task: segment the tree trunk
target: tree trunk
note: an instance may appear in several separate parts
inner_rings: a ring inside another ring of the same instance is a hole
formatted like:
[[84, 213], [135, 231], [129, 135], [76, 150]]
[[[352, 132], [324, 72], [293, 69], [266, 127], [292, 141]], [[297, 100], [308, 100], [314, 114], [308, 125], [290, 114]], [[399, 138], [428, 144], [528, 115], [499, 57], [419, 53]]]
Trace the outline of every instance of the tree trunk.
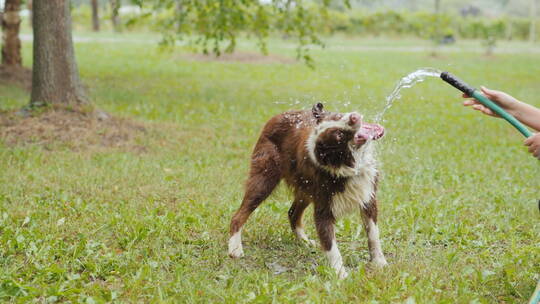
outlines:
[[32, 19], [34, 18], [32, 17], [33, 7], [32, 9], [33, 0], [27, 0], [27, 7], [29, 14], [29, 24], [31, 29], [33, 26]]
[[3, 43], [1, 54], [2, 52], [2, 65], [19, 67], [22, 65], [21, 50], [21, 42], [19, 38], [19, 31], [21, 20], [19, 13], [21, 2], [21, 0], [5, 0], [4, 14], [2, 16]]
[[113, 25], [113, 28], [115, 32], [120, 32], [121, 30], [121, 23], [119, 13], [120, 5], [121, 7], [120, 0], [110, 0], [112, 12], [111, 16], [111, 20]]
[[92, 12], [92, 17], [93, 31], [98, 32], [99, 32], [100, 28], [99, 17], [99, 7], [98, 0], [91, 0]]
[[89, 103], [80, 80], [75, 59], [71, 28], [70, 0], [36, 0], [33, 4], [33, 33], [34, 37], [33, 50], [33, 76], [30, 107], [49, 105], [78, 106]]
[[537, 11], [536, 4], [536, 0], [531, 0], [530, 5], [530, 22], [529, 37], [529, 41], [531, 42], [535, 42], [536, 40], [536, 9]]

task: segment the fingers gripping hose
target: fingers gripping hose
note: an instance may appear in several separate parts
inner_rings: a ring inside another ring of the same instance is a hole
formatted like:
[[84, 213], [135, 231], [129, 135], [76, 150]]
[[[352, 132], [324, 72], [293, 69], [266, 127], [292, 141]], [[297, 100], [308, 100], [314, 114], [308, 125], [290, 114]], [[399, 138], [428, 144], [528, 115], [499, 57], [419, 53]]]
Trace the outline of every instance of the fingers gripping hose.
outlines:
[[532, 133], [520, 122], [514, 117], [508, 113], [497, 104], [482, 94], [481, 92], [470, 86], [458, 78], [448, 72], [443, 72], [440, 76], [443, 80], [464, 93], [469, 96], [474, 98], [511, 124], [520, 132], [526, 137], [532, 136]]

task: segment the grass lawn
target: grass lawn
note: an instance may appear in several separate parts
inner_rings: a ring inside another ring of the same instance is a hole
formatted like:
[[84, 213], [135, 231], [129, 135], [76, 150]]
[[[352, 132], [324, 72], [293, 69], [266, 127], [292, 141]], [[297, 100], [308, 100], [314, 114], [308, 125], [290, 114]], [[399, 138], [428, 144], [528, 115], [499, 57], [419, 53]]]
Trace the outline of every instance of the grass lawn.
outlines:
[[[524, 303], [532, 293], [540, 276], [540, 225], [537, 201], [540, 197], [540, 165], [523, 147], [521, 134], [502, 121], [485, 117], [460, 106], [460, 93], [438, 79], [431, 79], [403, 92], [402, 98], [388, 111], [383, 121], [388, 135], [379, 143], [382, 177], [379, 195], [381, 203], [380, 225], [383, 248], [390, 266], [381, 271], [367, 271], [368, 251], [359, 213], [341, 220], [337, 226], [337, 240], [351, 276], [338, 282], [319, 249], [306, 247], [295, 239], [286, 222], [291, 196], [283, 185], [253, 214], [243, 230], [245, 258], [231, 261], [226, 252], [230, 217], [240, 204], [251, 150], [266, 119], [287, 109], [308, 107], [321, 100], [330, 111], [362, 111], [369, 119], [384, 107], [385, 97], [401, 77], [420, 67], [430, 66], [451, 71], [472, 84], [502, 89], [540, 107], [540, 54], [525, 52], [487, 57], [473, 52], [444, 52], [436, 58], [420, 51], [365, 50], [344, 48], [312, 51], [317, 67], [314, 71], [302, 64], [193, 61], [184, 51], [159, 52], [154, 44], [135, 42], [87, 42], [76, 44], [80, 73], [96, 106], [118, 116], [143, 122], [153, 130], [137, 139], [146, 152], [117, 149], [93, 149], [73, 150], [63, 145], [9, 145], [0, 141], [0, 302], [121, 302], [332, 303], [355, 302], [382, 303], [394, 302], [421, 303]], [[3, 84], [0, 88], [0, 111], [24, 106], [30, 98], [25, 91]], [[295, 50], [273, 41], [270, 51], [280, 56], [292, 56]], [[309, 207], [306, 226], [309, 236], [316, 237]], [[24, 44], [25, 63], [30, 64], [30, 44]], [[346, 40], [342, 45], [363, 45], [363, 41]], [[275, 275], [276, 265], [287, 270]]]

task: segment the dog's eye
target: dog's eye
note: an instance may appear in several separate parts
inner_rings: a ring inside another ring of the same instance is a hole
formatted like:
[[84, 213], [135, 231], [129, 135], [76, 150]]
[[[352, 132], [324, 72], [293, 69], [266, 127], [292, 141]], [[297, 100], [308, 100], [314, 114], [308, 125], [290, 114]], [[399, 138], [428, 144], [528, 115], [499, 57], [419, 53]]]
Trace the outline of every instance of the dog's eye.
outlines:
[[344, 137], [344, 133], [340, 130], [339, 130], [335, 132], [336, 139], [337, 141], [341, 141]]

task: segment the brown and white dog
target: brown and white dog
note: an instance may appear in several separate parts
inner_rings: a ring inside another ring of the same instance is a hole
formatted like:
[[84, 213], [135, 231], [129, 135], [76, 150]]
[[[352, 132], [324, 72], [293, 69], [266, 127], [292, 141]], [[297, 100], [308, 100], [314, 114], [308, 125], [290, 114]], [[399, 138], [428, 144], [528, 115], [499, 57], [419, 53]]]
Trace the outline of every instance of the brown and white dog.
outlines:
[[230, 237], [228, 245], [229, 255], [234, 258], [243, 256], [241, 237], [242, 227], [252, 212], [270, 195], [281, 179], [285, 180], [294, 193], [294, 200], [288, 214], [291, 227], [299, 239], [311, 243], [304, 231], [302, 221], [303, 213], [310, 203], [314, 203], [314, 219], [321, 245], [330, 263], [340, 278], [348, 276], [335, 239], [334, 225], [336, 220], [359, 209], [368, 238], [368, 245], [372, 263], [377, 266], [383, 266], [387, 264], [381, 248], [377, 223], [377, 203], [376, 196], [378, 173], [376, 160], [374, 154], [373, 141], [382, 137], [385, 131], [381, 126], [362, 122], [362, 117], [356, 112], [342, 114], [323, 111], [323, 104], [315, 104], [311, 111], [289, 111], [276, 116], [269, 120], [265, 126], [252, 154], [250, 171], [242, 204], [233, 217], [230, 226]]

